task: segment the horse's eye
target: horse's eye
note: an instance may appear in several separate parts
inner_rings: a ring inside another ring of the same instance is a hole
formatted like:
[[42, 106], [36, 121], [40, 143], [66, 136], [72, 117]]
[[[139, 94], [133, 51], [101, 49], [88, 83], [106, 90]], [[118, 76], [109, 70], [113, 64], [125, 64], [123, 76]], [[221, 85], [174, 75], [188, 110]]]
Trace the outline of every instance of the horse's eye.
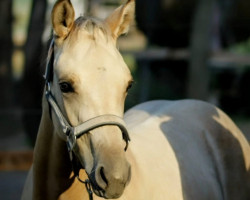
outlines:
[[128, 90], [132, 88], [134, 81], [130, 81], [127, 88], [126, 92], [128, 92]]
[[70, 83], [66, 82], [61, 82], [63, 83], [59, 83], [60, 87], [60, 89], [63, 93], [67, 93], [75, 91], [73, 89], [73, 88]]

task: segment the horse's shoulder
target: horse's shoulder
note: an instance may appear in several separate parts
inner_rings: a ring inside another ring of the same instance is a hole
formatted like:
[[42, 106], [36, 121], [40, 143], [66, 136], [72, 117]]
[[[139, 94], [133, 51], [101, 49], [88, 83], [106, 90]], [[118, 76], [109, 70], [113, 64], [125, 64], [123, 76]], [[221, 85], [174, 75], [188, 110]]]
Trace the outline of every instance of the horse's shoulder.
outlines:
[[[250, 166], [250, 147], [248, 142], [242, 132], [230, 118], [230, 117], [214, 105], [198, 100], [181, 100], [177, 101], [153, 101], [140, 104], [127, 112], [125, 116], [125, 119], [131, 129], [146, 136], [152, 134], [156, 132], [151, 130], [160, 130], [165, 136], [168, 141], [172, 142], [172, 145], [179, 148], [183, 149], [183, 144], [188, 143], [192, 146], [192, 144], [198, 144], [206, 151], [211, 151], [218, 155], [218, 154], [223, 155], [224, 159], [230, 159], [230, 156], [237, 156], [238, 153], [242, 155], [236, 159], [245, 160], [246, 166]], [[225, 163], [230, 161], [224, 160]], [[145, 134], [146, 131], [149, 134]]]
[[[141, 136], [140, 139], [148, 141], [148, 138], [159, 137], [160, 139], [154, 148], [157, 149], [165, 138], [166, 142], [165, 145], [169, 144], [175, 154], [182, 171], [188, 174], [194, 170], [198, 173], [206, 173], [207, 169], [212, 172], [205, 178], [213, 182], [213, 175], [217, 176], [220, 183], [230, 195], [234, 196], [236, 190], [232, 185], [240, 185], [238, 177], [250, 185], [250, 176], [248, 171], [250, 167], [250, 147], [246, 139], [242, 133], [232, 120], [221, 110], [215, 106], [205, 102], [196, 100], [181, 100], [177, 101], [153, 101], [144, 103], [134, 107], [126, 112], [125, 119], [132, 131]], [[243, 200], [246, 195], [242, 189], [241, 194]], [[224, 181], [226, 176], [231, 182]]]

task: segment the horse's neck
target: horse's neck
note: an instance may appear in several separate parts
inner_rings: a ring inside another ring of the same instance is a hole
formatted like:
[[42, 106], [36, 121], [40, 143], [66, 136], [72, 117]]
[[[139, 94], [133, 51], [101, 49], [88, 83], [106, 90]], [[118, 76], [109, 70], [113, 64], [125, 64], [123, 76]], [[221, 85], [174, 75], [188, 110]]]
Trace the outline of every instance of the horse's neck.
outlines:
[[47, 102], [44, 101], [43, 106], [43, 113], [38, 133], [36, 145], [34, 151], [34, 162], [33, 167], [34, 179], [34, 188], [33, 199], [56, 199], [61, 193], [69, 188], [73, 180], [69, 179], [72, 172], [71, 165], [66, 147], [65, 142], [60, 139], [55, 132], [49, 115]]

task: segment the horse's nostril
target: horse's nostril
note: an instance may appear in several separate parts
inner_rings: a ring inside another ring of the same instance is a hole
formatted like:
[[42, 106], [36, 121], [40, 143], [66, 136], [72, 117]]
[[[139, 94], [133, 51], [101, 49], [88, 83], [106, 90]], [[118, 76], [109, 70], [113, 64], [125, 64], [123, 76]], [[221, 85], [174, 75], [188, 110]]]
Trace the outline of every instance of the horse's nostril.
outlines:
[[102, 179], [106, 184], [107, 186], [108, 184], [108, 182], [106, 177], [104, 173], [104, 169], [102, 166], [100, 170], [100, 175]]

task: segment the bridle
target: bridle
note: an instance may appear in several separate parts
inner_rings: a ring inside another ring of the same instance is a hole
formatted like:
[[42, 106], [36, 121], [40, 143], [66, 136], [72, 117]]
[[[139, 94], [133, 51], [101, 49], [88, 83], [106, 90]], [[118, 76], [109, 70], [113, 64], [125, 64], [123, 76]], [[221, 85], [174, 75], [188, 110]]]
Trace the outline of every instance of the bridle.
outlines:
[[62, 131], [65, 135], [68, 141], [66, 141], [69, 154], [73, 169], [75, 175], [80, 182], [84, 183], [86, 187], [89, 194], [90, 199], [92, 199], [92, 192], [90, 182], [89, 180], [82, 181], [79, 176], [79, 172], [80, 168], [76, 161], [76, 157], [73, 152], [77, 145], [75, 141], [83, 135], [96, 128], [108, 125], [112, 125], [116, 126], [121, 130], [123, 138], [126, 142], [125, 151], [127, 150], [130, 139], [124, 120], [120, 117], [112, 114], [101, 115], [90, 119], [77, 126], [71, 126], [70, 124], [64, 116], [55, 99], [51, 91], [51, 82], [53, 81], [54, 61], [54, 39], [52, 39], [49, 49], [47, 62], [45, 74], [44, 76], [45, 80], [45, 92], [46, 98], [49, 104], [49, 111], [53, 110], [60, 124]]

